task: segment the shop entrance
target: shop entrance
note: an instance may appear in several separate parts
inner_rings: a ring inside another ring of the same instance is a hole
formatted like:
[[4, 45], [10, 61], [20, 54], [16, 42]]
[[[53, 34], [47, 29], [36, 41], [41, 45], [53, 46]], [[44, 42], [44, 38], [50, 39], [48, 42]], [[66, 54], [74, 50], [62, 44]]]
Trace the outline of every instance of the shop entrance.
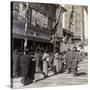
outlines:
[[17, 50], [23, 51], [24, 47], [24, 40], [22, 39], [12, 38], [12, 44], [11, 42], [12, 46], [12, 50], [19, 49]]

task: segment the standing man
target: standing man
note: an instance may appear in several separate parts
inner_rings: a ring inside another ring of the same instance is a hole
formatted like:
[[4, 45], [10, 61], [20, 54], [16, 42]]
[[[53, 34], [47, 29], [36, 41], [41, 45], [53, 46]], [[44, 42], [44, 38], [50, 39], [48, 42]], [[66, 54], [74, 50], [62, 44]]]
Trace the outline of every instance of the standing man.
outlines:
[[45, 49], [44, 54], [42, 58], [43, 62], [43, 72], [44, 78], [48, 77], [48, 68], [49, 56], [48, 51], [49, 50]]
[[72, 63], [72, 52], [69, 48], [66, 53], [65, 57], [67, 68], [68, 73], [72, 72], [71, 71]]
[[73, 47], [72, 58], [72, 71], [74, 76], [77, 76], [77, 70], [79, 59], [80, 59], [78, 49], [77, 51], [77, 47]]
[[31, 83], [32, 79], [31, 81], [30, 74], [30, 68], [31, 64], [30, 66], [31, 60], [31, 59], [29, 55], [29, 50], [27, 49], [25, 49], [25, 53], [22, 57], [21, 60], [22, 74], [22, 80], [21, 81], [23, 85], [29, 85], [27, 84]]
[[30, 72], [31, 74], [30, 75], [32, 79], [33, 82], [35, 82], [35, 76], [36, 64], [35, 53], [34, 49], [30, 51], [32, 51], [32, 52], [30, 56], [31, 58], [31, 62], [30, 66], [31, 64], [30, 68]]

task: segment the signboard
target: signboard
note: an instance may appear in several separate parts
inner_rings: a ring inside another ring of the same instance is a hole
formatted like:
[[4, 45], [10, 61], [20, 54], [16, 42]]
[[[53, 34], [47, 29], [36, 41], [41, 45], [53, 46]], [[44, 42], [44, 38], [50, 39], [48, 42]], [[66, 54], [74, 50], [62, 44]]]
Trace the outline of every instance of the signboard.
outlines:
[[34, 10], [32, 10], [32, 15], [31, 24], [35, 26], [37, 26], [41, 28], [47, 28], [48, 26], [48, 17], [42, 14], [41, 13]]

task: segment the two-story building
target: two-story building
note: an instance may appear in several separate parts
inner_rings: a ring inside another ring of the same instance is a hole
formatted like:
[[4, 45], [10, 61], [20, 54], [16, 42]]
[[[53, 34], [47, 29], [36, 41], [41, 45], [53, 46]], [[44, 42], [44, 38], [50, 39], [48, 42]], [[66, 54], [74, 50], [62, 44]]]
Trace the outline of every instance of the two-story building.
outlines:
[[[61, 5], [55, 4], [36, 3], [33, 3], [29, 2], [28, 5], [28, 10], [27, 7], [27, 3], [25, 2], [12, 2], [11, 5], [11, 28], [12, 44], [12, 49], [16, 49], [21, 48], [23, 51], [24, 49], [25, 38], [27, 38], [27, 47], [30, 48], [31, 48], [31, 47], [35, 49], [38, 48], [43, 48], [43, 49], [47, 48], [53, 51], [54, 45], [54, 43], [52, 43], [51, 44], [50, 39], [53, 33], [56, 22], [58, 22], [57, 29], [56, 28], [57, 37], [62, 38], [63, 36], [63, 31], [62, 27], [63, 21], [63, 14], [65, 11], [65, 10]], [[27, 30], [25, 30], [25, 29], [26, 17], [27, 19]]]
[[[52, 49], [54, 44], [50, 43], [50, 38], [52, 34], [53, 30], [53, 23], [55, 23], [56, 19], [55, 20], [56, 10], [58, 7], [58, 5], [54, 4], [37, 3], [28, 3], [28, 10], [26, 13], [26, 3], [24, 2], [12, 2], [11, 5], [11, 28], [12, 44], [12, 49], [16, 49], [21, 48], [23, 51], [24, 47], [25, 38], [27, 38], [27, 47], [30, 48], [32, 47], [36, 48], [36, 47], [40, 48], [44, 48], [44, 49], [49, 47], [50, 50], [50, 48]], [[28, 18], [27, 25], [27, 31], [25, 31], [25, 23], [26, 23], [25, 19], [26, 17]]]

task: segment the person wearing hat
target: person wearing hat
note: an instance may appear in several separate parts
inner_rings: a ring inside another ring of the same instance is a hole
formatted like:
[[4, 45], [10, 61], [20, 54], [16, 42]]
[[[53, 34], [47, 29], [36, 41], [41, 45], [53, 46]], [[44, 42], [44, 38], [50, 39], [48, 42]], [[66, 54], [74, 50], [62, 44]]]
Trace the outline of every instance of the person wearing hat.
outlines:
[[79, 53], [77, 49], [77, 47], [73, 47], [72, 58], [72, 71], [74, 76], [77, 76], [77, 72], [78, 62], [80, 60]]
[[22, 80], [21, 81], [23, 85], [29, 85], [27, 84], [31, 83], [30, 72], [30, 65], [31, 59], [29, 55], [28, 56], [29, 49], [25, 49], [24, 54], [21, 59], [21, 63], [22, 73]]

